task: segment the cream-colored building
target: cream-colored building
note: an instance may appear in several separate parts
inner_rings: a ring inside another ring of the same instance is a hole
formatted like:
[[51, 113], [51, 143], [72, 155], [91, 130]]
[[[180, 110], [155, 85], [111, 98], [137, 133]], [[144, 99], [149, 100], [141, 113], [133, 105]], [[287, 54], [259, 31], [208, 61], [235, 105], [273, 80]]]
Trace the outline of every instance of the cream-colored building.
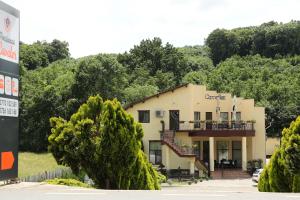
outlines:
[[280, 147], [280, 137], [267, 137], [266, 142], [266, 155], [267, 157], [271, 157], [271, 156], [274, 152], [274, 151]]
[[266, 153], [265, 144], [265, 111], [263, 107], [256, 107], [253, 99], [237, 98], [228, 93], [219, 93], [207, 90], [205, 86], [186, 84], [149, 97], [126, 106], [126, 110], [138, 121], [142, 124], [144, 131], [144, 139], [143, 137], [144, 150], [150, 161], [154, 164], [162, 163], [168, 170], [175, 169], [188, 169], [191, 174], [205, 166], [212, 172], [222, 165], [226, 165], [247, 170], [247, 160], [261, 159], [265, 162]]

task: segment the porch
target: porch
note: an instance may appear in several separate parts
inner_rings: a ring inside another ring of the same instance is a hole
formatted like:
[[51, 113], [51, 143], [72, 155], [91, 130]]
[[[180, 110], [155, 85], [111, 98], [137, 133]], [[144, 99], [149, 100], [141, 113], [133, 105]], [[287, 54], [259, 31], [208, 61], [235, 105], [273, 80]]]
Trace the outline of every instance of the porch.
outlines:
[[[181, 157], [193, 157], [197, 160], [200, 160], [206, 166], [208, 170], [212, 172], [219, 169], [223, 168], [228, 169], [239, 169], [245, 171], [247, 170], [247, 161], [252, 158], [252, 137], [240, 137], [236, 136], [230, 137], [207, 137], [195, 136], [191, 137], [188, 132], [181, 132], [165, 131], [162, 135], [162, 143], [170, 147], [175, 153]], [[174, 158], [169, 158], [175, 162]], [[190, 168], [194, 168], [191, 165]]]

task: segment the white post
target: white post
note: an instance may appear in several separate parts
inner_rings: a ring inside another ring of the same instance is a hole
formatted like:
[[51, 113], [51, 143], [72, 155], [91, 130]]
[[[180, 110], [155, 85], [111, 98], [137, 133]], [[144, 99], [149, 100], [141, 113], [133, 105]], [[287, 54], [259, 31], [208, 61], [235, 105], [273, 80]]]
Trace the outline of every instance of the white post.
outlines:
[[242, 139], [242, 167], [243, 171], [246, 171], [247, 169], [247, 139], [248, 138], [244, 137]]
[[210, 165], [210, 171], [214, 171], [214, 137], [209, 137], [209, 153], [210, 159], [209, 157]]
[[192, 176], [195, 172], [195, 160], [194, 159], [190, 161], [190, 173]]

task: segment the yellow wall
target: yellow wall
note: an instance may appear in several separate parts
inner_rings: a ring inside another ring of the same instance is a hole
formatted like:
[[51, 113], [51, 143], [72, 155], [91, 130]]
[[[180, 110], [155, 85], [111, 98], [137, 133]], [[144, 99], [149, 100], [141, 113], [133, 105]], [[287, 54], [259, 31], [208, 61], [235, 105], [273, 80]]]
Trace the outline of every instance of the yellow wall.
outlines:
[[[127, 108], [127, 112], [131, 113], [136, 121], [138, 121], [138, 110], [150, 110], [150, 123], [142, 123], [144, 131], [144, 136], [143, 140], [146, 154], [149, 155], [149, 140], [160, 140], [160, 132], [162, 128], [160, 121], [164, 120], [166, 130], [169, 130], [169, 110], [180, 110], [180, 121], [194, 121], [194, 111], [200, 111], [201, 120], [205, 120], [205, 112], [212, 112], [213, 116], [213, 120], [217, 120], [216, 108], [217, 104], [217, 100], [213, 99], [206, 99], [205, 95], [218, 95], [217, 91], [207, 91], [205, 86], [188, 84], [188, 85], [156, 96], [136, 104], [131, 107]], [[237, 112], [241, 112], [241, 119], [245, 121], [250, 120], [255, 120], [255, 131], [256, 129], [255, 137], [247, 137], [247, 160], [260, 158], [265, 162], [265, 117], [264, 108], [254, 106], [254, 99], [249, 99], [237, 98]], [[179, 158], [170, 148], [168, 152], [167, 148], [163, 148], [163, 165], [169, 165], [169, 167], [187, 166], [187, 158]], [[231, 120], [231, 114], [233, 103], [233, 97], [228, 93], [224, 93], [225, 97], [225, 100], [219, 100], [220, 112], [228, 112], [229, 116], [229, 120]], [[189, 137], [187, 133], [176, 133], [176, 139], [185, 144], [192, 144], [192, 140], [196, 140], [196, 138]], [[156, 110], [163, 110], [165, 113], [163, 118], [156, 117]], [[209, 139], [207, 138], [201, 138], [201, 141]], [[219, 140], [221, 138], [215, 138], [215, 142]], [[228, 140], [232, 140], [234, 138], [227, 138]], [[241, 140], [241, 136], [237, 139]], [[168, 159], [164, 157], [168, 155]]]
[[267, 137], [266, 142], [266, 155], [272, 155], [275, 150], [275, 149], [280, 147], [280, 138], [278, 137]]

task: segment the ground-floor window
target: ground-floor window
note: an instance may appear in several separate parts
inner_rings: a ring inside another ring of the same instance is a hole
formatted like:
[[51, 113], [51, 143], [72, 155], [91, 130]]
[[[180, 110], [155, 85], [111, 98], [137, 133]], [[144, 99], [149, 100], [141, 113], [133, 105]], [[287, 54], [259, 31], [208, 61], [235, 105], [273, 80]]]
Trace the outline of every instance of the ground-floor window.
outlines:
[[161, 142], [159, 141], [149, 141], [149, 159], [152, 164], [161, 164], [162, 160]]

